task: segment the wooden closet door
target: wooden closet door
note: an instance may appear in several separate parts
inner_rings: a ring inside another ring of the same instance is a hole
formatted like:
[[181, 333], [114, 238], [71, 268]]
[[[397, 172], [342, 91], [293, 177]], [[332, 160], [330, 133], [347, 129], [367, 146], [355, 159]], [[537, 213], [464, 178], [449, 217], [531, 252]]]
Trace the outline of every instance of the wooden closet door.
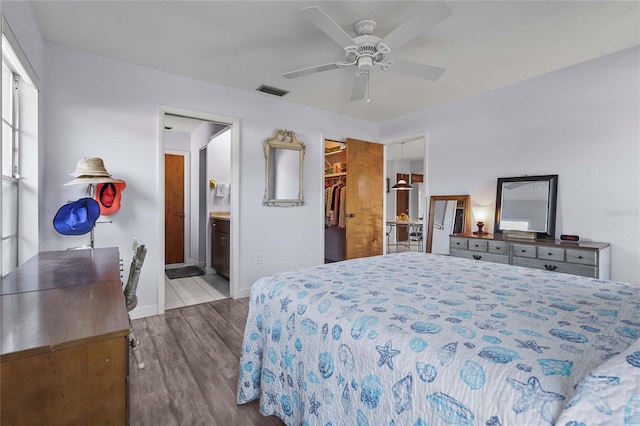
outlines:
[[[409, 214], [409, 190], [396, 190], [396, 217], [402, 213]], [[396, 226], [396, 241], [408, 241], [408, 231], [407, 227], [403, 226]], [[411, 182], [408, 174], [404, 174], [398, 173], [396, 176], [396, 182], [402, 179], [409, 183]]]
[[382, 255], [383, 245], [383, 145], [354, 139], [348, 139], [346, 144], [347, 154], [347, 191], [346, 204], [347, 214], [346, 237], [346, 258], [350, 259], [378, 255]]

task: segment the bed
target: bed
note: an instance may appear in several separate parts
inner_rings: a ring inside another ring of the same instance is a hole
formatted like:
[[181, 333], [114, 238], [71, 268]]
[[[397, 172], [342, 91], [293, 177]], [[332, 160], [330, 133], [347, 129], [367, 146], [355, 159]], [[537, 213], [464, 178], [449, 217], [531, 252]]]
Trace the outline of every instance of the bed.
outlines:
[[261, 414], [279, 416], [287, 425], [489, 425], [640, 425], [640, 289], [628, 284], [438, 255], [410, 252], [359, 259], [313, 267], [262, 278], [253, 285], [239, 369], [237, 401], [240, 405], [259, 398]]

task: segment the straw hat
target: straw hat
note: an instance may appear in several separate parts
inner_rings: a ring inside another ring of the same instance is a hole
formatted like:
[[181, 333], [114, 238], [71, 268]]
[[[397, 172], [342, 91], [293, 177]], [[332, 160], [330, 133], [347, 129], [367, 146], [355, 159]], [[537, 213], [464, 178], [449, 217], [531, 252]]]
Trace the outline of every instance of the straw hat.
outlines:
[[83, 158], [77, 163], [76, 170], [69, 175], [76, 177], [72, 180], [63, 185], [64, 186], [82, 184], [93, 184], [114, 182], [115, 180], [111, 178], [111, 174], [108, 173], [101, 158]]
[[101, 158], [83, 158], [77, 163], [76, 170], [70, 175], [75, 177], [88, 176], [95, 176], [110, 177], [111, 175], [107, 171]]
[[86, 176], [81, 176], [74, 179], [64, 184], [63, 186], [75, 185], [80, 184], [92, 184], [107, 183], [111, 182], [112, 184], [116, 180], [107, 176]]

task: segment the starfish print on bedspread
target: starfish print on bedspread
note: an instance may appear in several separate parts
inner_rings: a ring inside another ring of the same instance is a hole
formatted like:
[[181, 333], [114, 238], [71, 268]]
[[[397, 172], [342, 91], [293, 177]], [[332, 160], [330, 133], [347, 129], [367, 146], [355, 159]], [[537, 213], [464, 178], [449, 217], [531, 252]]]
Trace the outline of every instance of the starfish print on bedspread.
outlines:
[[515, 413], [522, 413], [531, 409], [539, 411], [543, 419], [553, 425], [554, 414], [550, 403], [566, 399], [563, 395], [547, 391], [543, 389], [537, 377], [533, 376], [528, 379], [527, 383], [520, 382], [512, 378], [506, 379], [516, 390], [520, 395], [513, 405], [512, 408]]
[[398, 314], [394, 313], [390, 320], [395, 320], [399, 321], [404, 324], [405, 323], [406, 323], [408, 319], [409, 319], [407, 315], [402, 314]]
[[381, 367], [384, 363], [393, 371], [393, 362], [392, 358], [397, 355], [401, 353], [401, 351], [396, 349], [392, 349], [392, 341], [390, 340], [383, 346], [376, 345], [376, 349], [380, 355], [380, 358], [378, 362], [378, 366]]
[[292, 302], [292, 298], [291, 300], [288, 296], [284, 299], [282, 299], [280, 300], [281, 306], [281, 312], [287, 312], [288, 314], [288, 305]]
[[467, 295], [468, 300], [481, 301], [485, 299], [486, 299], [486, 297], [482, 297], [478, 295]]
[[316, 395], [314, 392], [311, 397], [308, 397], [309, 405], [309, 412], [312, 416], [314, 413], [317, 418], [319, 415], [318, 410], [321, 405], [321, 403], [317, 400]]
[[550, 347], [544, 346], [539, 345], [535, 340], [531, 340], [523, 341], [519, 339], [514, 339], [519, 343], [518, 346], [520, 348], [530, 349], [538, 353], [543, 353], [543, 349], [550, 349]]
[[340, 306], [340, 307], [342, 311], [336, 318], [336, 319], [340, 319], [344, 317], [348, 319], [350, 322], [353, 318], [354, 313], [355, 314], [364, 312], [363, 310], [359, 309], [357, 304], [353, 304], [350, 306]]
[[620, 383], [620, 378], [615, 376], [600, 376], [589, 373], [576, 387], [576, 391], [573, 397], [566, 407], [568, 408], [573, 406], [583, 400], [590, 403], [598, 412], [603, 413], [611, 416], [612, 412], [606, 401], [600, 396], [601, 392], [610, 387]]

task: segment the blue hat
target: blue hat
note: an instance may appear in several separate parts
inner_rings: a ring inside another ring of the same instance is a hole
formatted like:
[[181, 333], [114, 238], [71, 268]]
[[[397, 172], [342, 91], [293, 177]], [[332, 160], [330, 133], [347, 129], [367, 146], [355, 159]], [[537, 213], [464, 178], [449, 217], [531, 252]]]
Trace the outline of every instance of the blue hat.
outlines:
[[70, 202], [60, 207], [53, 220], [53, 225], [57, 232], [64, 235], [82, 235], [88, 233], [94, 226], [96, 221], [100, 215], [100, 207], [96, 200], [89, 198], [82, 198], [76, 201]]

